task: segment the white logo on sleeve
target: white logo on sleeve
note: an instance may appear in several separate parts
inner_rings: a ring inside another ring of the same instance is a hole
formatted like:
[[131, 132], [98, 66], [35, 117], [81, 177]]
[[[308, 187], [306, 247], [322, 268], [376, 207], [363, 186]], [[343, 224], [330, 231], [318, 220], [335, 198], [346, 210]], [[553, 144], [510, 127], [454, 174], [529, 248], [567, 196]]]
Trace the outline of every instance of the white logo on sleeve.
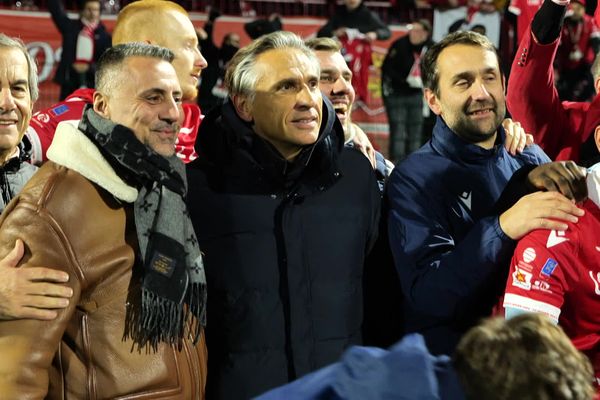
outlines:
[[454, 241], [452, 237], [446, 237], [438, 235], [434, 235], [433, 237], [438, 239], [441, 241], [436, 243], [431, 243], [427, 246], [431, 248], [433, 247], [444, 246], [453, 246], [455, 245]]
[[600, 272], [598, 273], [597, 274], [595, 279], [593, 272], [590, 269], [589, 274], [589, 275], [593, 282], [594, 282], [595, 292], [598, 295], [600, 295], [600, 289], [599, 285], [600, 277]]
[[470, 192], [463, 192], [463, 193], [459, 195], [459, 201], [466, 206], [469, 211], [471, 211], [471, 202], [472, 192], [468, 191]]
[[525, 263], [530, 263], [535, 260], [536, 256], [536, 252], [534, 248], [528, 247], [530, 248], [526, 248], [523, 253], [523, 261], [527, 262]]
[[549, 235], [547, 241], [546, 248], [550, 248], [561, 243], [568, 241], [569, 239], [565, 237], [565, 233], [564, 231], [560, 231], [552, 230]]

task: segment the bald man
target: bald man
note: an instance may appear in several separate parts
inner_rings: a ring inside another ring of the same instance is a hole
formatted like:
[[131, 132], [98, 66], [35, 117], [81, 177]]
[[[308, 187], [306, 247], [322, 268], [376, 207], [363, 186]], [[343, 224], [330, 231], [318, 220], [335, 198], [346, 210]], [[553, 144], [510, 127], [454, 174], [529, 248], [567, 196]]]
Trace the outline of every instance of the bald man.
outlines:
[[[196, 98], [198, 84], [201, 72], [207, 65], [206, 61], [199, 50], [195, 29], [186, 11], [175, 2], [158, 0], [143, 0], [128, 4], [119, 14], [113, 33], [113, 45], [131, 42], [144, 42], [169, 48], [176, 56], [173, 62], [183, 93], [183, 100], [190, 102], [183, 104], [183, 119], [176, 146], [176, 154], [186, 163], [195, 159], [194, 145], [201, 118], [201, 111], [196, 104], [191, 103]], [[63, 101], [35, 114], [26, 133], [33, 145], [32, 160], [36, 165], [46, 160], [46, 150], [50, 146], [58, 123], [62, 121], [80, 119], [84, 106], [92, 103], [94, 89], [81, 89], [75, 91]]]

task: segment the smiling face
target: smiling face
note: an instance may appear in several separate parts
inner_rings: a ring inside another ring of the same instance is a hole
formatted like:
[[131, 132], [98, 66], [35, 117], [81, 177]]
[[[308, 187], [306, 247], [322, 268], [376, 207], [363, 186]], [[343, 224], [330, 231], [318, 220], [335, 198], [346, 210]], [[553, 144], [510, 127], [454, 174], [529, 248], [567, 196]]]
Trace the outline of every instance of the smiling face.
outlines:
[[0, 161], [4, 162], [6, 158], [12, 154], [20, 141], [28, 125], [31, 118], [33, 105], [29, 88], [29, 79], [28, 81], [29, 70], [26, 57], [20, 49], [9, 47], [0, 47]]
[[355, 91], [351, 83], [352, 79], [352, 73], [342, 55], [338, 52], [317, 50], [315, 53], [319, 61], [321, 69], [319, 85], [321, 91], [332, 103], [336, 113], [346, 132], [347, 126], [350, 122], [350, 117], [353, 103], [355, 99]]
[[151, 148], [156, 152], [164, 156], [174, 155], [175, 144], [180, 127], [178, 122], [180, 117], [182, 94], [175, 70], [169, 62], [157, 58], [133, 56], [125, 60], [118, 74], [118, 81], [111, 93], [105, 94], [97, 91], [94, 97], [94, 110], [101, 116], [131, 129], [138, 140]]
[[202, 55], [198, 47], [198, 39], [193, 25], [187, 16], [174, 10], [166, 10], [167, 15], [162, 18], [162, 25], [160, 28], [159, 39], [154, 43], [169, 49], [174, 53], [175, 57], [173, 61], [173, 66], [177, 73], [183, 92], [183, 96], [185, 100], [194, 100], [197, 96], [199, 80], [202, 71], [207, 65], [206, 59]]
[[322, 99], [319, 87], [318, 66], [299, 50], [289, 48], [268, 50], [257, 57], [254, 69], [258, 78], [255, 88], [254, 100], [240, 95], [233, 98], [238, 113], [242, 119], [253, 123], [254, 132], [272, 144], [285, 159], [293, 159], [303, 147], [315, 143], [318, 137], [322, 115]]
[[458, 44], [446, 48], [438, 55], [437, 66], [439, 78], [439, 96], [430, 89], [425, 89], [425, 96], [430, 107], [435, 114], [441, 115], [448, 126], [459, 136], [469, 142], [488, 148], [493, 146], [498, 128], [505, 115], [504, 81], [499, 69], [498, 60], [494, 53], [479, 46]]

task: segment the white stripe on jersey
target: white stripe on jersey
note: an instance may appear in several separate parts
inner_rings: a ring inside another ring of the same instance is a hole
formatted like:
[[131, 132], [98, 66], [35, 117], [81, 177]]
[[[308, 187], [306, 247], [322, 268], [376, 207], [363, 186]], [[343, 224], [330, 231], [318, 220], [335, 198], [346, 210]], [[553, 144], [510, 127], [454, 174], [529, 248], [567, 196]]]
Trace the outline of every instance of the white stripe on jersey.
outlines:
[[561, 311], [561, 309], [550, 304], [515, 294], [510, 293], [506, 293], [504, 297], [504, 302], [503, 304], [504, 308], [514, 308], [529, 312], [541, 313], [548, 316], [557, 324]]

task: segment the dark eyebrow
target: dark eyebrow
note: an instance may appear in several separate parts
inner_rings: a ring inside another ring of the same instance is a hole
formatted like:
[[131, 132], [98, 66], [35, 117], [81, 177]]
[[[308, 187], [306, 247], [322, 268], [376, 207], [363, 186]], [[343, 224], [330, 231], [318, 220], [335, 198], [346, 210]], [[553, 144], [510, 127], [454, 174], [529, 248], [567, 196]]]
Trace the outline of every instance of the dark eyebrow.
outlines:
[[452, 81], [455, 82], [464, 79], [468, 81], [473, 79], [474, 75], [472, 72], [464, 72], [457, 74], [452, 77]]
[[12, 83], [12, 86], [24, 85], [28, 85], [28, 81], [25, 79], [20, 79]]
[[275, 90], [279, 89], [282, 85], [287, 84], [297, 85], [299, 83], [299, 79], [295, 78], [284, 78], [274, 83], [271, 87], [271, 89], [275, 89]]
[[[467, 79], [467, 80], [475, 75], [476, 74], [470, 71], [466, 71], [456, 75], [452, 78], [456, 81], [462, 79]], [[485, 74], [491, 73], [496, 74], [497, 72], [496, 68], [492, 67], [489, 67], [482, 70], [482, 73]]]

